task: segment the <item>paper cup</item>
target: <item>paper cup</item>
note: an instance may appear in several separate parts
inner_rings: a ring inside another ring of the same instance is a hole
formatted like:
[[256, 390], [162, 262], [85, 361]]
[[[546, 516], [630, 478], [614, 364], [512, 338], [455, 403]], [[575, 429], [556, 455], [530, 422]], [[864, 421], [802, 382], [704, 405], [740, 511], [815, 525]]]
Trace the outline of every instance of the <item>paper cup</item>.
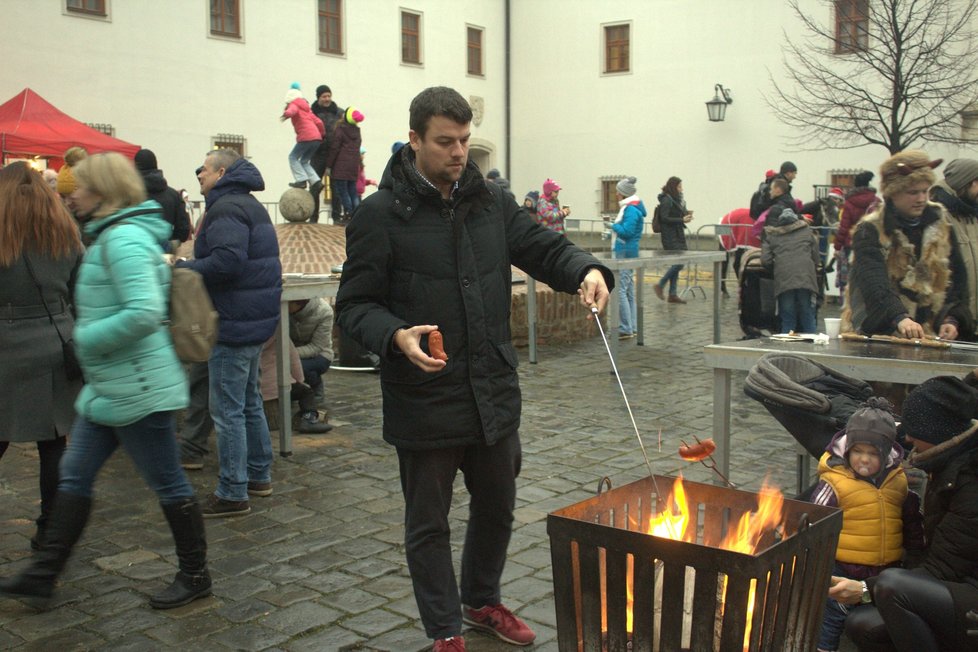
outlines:
[[824, 320], [825, 332], [830, 338], [837, 339], [840, 333], [840, 318], [825, 318]]

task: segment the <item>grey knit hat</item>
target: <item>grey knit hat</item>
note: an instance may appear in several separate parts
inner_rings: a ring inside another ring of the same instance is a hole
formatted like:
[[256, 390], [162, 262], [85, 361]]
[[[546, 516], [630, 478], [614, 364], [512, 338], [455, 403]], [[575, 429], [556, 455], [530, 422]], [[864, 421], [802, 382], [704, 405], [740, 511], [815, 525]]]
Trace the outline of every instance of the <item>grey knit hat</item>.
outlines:
[[637, 179], [634, 177], [627, 177], [619, 181], [616, 186], [616, 189], [618, 193], [625, 197], [630, 197], [636, 194], [637, 191], [636, 186]]
[[945, 166], [944, 177], [950, 187], [959, 195], [968, 188], [971, 183], [978, 178], [978, 160], [972, 159], [959, 158], [951, 161]]
[[884, 468], [897, 434], [897, 429], [892, 411], [892, 407], [886, 399], [879, 397], [870, 397], [863, 406], [856, 410], [849, 418], [846, 428], [846, 454], [847, 458], [852, 447], [859, 442], [871, 445], [878, 448]]

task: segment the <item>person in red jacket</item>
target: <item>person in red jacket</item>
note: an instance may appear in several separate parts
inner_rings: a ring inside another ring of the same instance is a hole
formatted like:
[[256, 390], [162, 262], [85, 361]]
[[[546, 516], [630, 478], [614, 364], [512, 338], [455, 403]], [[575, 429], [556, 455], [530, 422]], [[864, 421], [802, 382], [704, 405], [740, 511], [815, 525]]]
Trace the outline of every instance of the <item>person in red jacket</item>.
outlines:
[[851, 237], [856, 226], [865, 214], [869, 212], [879, 201], [875, 189], [869, 185], [875, 174], [870, 171], [865, 171], [856, 175], [854, 179], [854, 186], [847, 194], [839, 215], [839, 225], [834, 242], [837, 257], [836, 284], [840, 291], [840, 296], [845, 296], [845, 289], [848, 278], [849, 261], [851, 256]]
[[298, 83], [293, 83], [285, 98], [286, 104], [281, 120], [291, 119], [296, 135], [296, 143], [289, 155], [289, 164], [295, 181], [288, 185], [298, 188], [305, 188], [308, 181], [312, 195], [316, 195], [322, 189], [323, 185], [317, 173], [310, 163], [325, 134], [323, 122], [312, 112], [308, 103], [302, 96]]

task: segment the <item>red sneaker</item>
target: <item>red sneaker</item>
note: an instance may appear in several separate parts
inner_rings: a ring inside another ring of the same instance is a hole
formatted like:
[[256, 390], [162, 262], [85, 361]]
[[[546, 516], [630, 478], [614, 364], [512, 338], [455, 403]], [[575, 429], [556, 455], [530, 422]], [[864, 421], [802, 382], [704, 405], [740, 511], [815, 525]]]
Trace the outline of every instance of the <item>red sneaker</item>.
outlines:
[[476, 629], [491, 633], [507, 643], [523, 646], [528, 645], [535, 640], [535, 634], [525, 623], [502, 604], [497, 604], [475, 609], [463, 605], [463, 621]]
[[448, 638], [435, 640], [434, 644], [432, 648], [433, 652], [465, 652], [466, 648], [464, 638], [461, 636], [456, 636]]

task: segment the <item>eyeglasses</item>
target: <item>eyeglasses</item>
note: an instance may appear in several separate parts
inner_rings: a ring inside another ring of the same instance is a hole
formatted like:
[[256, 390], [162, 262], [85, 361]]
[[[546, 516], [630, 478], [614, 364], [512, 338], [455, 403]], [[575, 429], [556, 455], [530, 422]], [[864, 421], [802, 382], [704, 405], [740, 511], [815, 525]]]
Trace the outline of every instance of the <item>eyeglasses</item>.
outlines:
[[202, 165], [195, 169], [195, 176], [199, 176], [204, 169], [204, 166]]

